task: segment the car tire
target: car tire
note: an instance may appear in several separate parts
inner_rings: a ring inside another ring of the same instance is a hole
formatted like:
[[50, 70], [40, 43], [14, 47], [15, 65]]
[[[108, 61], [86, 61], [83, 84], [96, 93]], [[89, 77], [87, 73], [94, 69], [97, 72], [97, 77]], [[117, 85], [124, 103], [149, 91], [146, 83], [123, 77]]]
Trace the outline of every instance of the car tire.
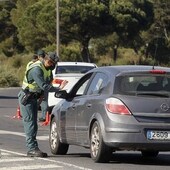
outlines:
[[69, 146], [68, 144], [61, 143], [59, 137], [59, 132], [56, 121], [55, 122], [55, 118], [54, 117], [51, 121], [50, 128], [50, 134], [49, 141], [50, 145], [51, 153], [55, 155], [65, 155], [67, 153]]
[[106, 162], [108, 162], [109, 161], [112, 154], [112, 149], [110, 147], [106, 146], [106, 145], [103, 141], [103, 139], [100, 126], [98, 122], [96, 120], [93, 125], [91, 130], [90, 141], [90, 149], [91, 157], [94, 161], [95, 162], [101, 163]]
[[141, 151], [143, 157], [157, 157], [159, 153], [159, 151]]

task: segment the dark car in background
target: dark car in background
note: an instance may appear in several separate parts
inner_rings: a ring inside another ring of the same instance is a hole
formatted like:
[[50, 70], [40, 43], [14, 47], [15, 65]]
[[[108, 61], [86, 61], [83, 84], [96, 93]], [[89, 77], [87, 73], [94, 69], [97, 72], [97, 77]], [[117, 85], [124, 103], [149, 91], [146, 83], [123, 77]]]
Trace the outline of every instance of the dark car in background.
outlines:
[[52, 154], [66, 154], [70, 145], [78, 145], [86, 148], [90, 148], [91, 158], [96, 162], [108, 162], [113, 152], [120, 150], [128, 150], [141, 151], [142, 156], [147, 157], [156, 157], [160, 151], [170, 151], [170, 69], [165, 67], [149, 66], [138, 66], [131, 65], [127, 66], [110, 66], [95, 68], [86, 73], [74, 86], [70, 92], [62, 91], [56, 95], [56, 97], [65, 98], [53, 108], [51, 117], [50, 132], [50, 146]]

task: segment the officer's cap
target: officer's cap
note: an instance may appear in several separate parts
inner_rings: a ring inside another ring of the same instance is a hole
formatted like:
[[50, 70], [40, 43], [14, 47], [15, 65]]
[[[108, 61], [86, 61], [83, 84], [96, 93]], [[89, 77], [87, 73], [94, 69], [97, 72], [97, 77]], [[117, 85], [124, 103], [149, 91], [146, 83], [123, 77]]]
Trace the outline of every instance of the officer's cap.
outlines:
[[59, 61], [59, 58], [55, 52], [50, 52], [48, 53], [47, 54], [48, 58], [55, 64]]
[[45, 51], [40, 49], [40, 50], [37, 51], [37, 55], [43, 57], [44, 58], [46, 54]]

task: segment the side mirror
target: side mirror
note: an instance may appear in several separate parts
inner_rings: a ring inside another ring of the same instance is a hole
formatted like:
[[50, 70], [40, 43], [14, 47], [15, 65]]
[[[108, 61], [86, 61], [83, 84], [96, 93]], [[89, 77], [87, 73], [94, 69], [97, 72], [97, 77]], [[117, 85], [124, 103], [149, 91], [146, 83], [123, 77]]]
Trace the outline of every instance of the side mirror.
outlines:
[[66, 99], [68, 95], [67, 91], [66, 90], [62, 90], [54, 93], [56, 94], [54, 96], [57, 98], [61, 98]]

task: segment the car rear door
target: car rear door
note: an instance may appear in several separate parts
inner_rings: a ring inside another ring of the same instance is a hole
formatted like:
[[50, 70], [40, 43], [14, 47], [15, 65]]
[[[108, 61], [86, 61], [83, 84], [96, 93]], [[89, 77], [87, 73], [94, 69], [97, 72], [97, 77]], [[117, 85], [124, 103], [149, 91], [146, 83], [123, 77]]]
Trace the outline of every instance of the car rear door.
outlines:
[[90, 80], [89, 86], [87, 90], [84, 95], [78, 98], [79, 102], [77, 103], [76, 126], [77, 140], [80, 145], [89, 145], [89, 127], [92, 116], [98, 112], [101, 112], [103, 109], [104, 108], [102, 104], [104, 99], [103, 98], [101, 94], [102, 90], [107, 86], [108, 81], [108, 77], [103, 73], [96, 73], [92, 80], [91, 82]]

